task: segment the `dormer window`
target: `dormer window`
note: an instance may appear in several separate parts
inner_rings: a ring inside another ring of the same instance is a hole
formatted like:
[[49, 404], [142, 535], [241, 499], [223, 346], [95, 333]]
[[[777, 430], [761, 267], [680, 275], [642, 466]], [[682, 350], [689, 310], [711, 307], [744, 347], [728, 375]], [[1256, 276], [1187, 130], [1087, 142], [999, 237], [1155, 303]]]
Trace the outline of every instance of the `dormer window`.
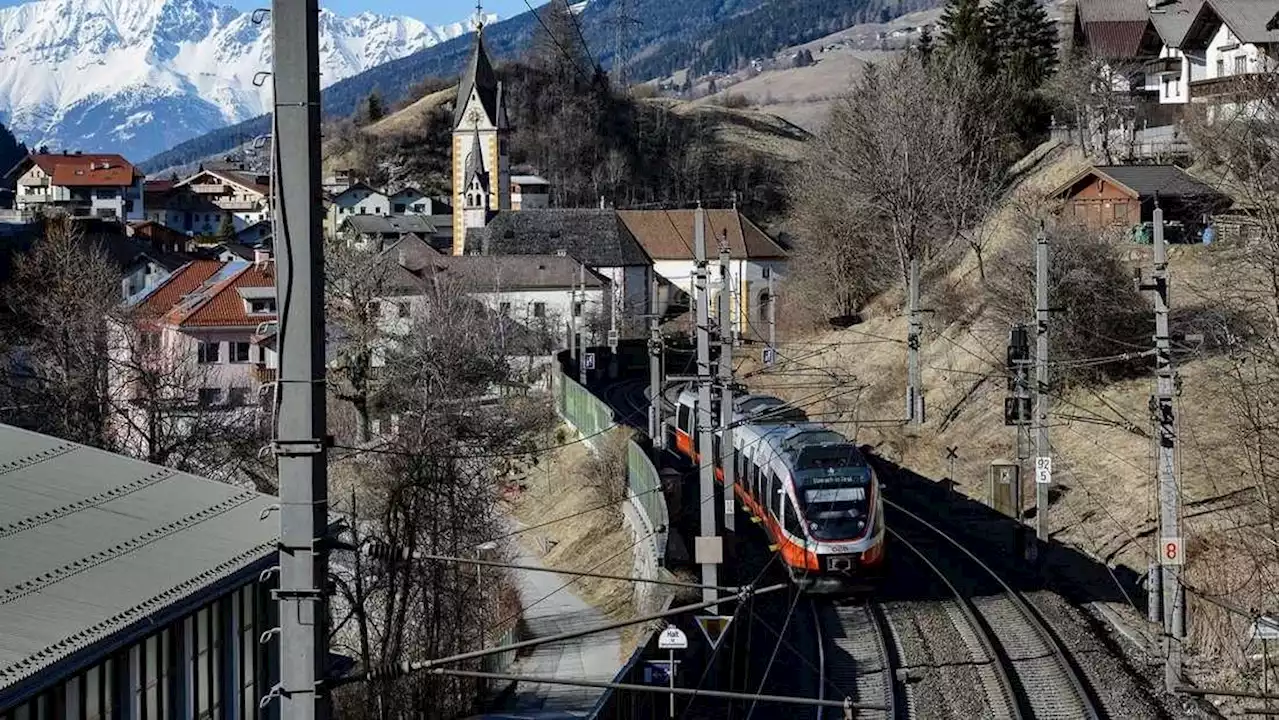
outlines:
[[252, 315], [274, 314], [276, 311], [276, 303], [275, 298], [258, 298], [246, 300], [247, 309], [248, 313]]

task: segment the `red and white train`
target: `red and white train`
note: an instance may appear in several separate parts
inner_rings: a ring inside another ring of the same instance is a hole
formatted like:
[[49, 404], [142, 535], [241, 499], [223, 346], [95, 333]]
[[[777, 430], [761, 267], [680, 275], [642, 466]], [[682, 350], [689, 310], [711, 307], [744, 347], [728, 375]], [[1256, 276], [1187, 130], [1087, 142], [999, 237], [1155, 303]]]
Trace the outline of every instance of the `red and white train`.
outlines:
[[[798, 586], [813, 593], [837, 593], [874, 588], [885, 567], [885, 527], [882, 488], [874, 471], [856, 445], [827, 426], [809, 421], [804, 412], [771, 395], [747, 395], [734, 400], [733, 434], [735, 477], [734, 494], [761, 525]], [[677, 397], [673, 435], [677, 452], [698, 463], [696, 393], [685, 389]], [[714, 438], [716, 479], [725, 482], [719, 454], [721, 436], [717, 429]], [[713, 419], [719, 420], [718, 408], [713, 407]]]

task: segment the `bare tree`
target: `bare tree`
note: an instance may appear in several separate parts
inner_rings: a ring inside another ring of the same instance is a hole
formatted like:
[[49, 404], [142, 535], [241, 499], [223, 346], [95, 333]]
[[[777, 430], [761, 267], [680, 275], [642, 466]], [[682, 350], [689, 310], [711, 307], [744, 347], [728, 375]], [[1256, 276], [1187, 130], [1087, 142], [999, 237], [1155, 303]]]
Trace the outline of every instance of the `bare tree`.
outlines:
[[1076, 130], [1078, 143], [1086, 153], [1097, 156], [1106, 164], [1113, 164], [1119, 155], [1117, 144], [1131, 140], [1135, 113], [1134, 85], [1142, 75], [1143, 69], [1139, 64], [1098, 58], [1086, 53], [1073, 53], [1062, 64], [1055, 75], [1045, 83], [1046, 96], [1056, 105], [1059, 114], [1067, 116]]
[[796, 260], [846, 288], [827, 287], [845, 311], [890, 284], [885, 265], [891, 262], [905, 285], [911, 259], [931, 260], [985, 214], [999, 196], [1008, 162], [1016, 148], [1012, 134], [1002, 121], [1000, 108], [1006, 100], [985, 77], [980, 63], [961, 51], [933, 59], [926, 67], [917, 56], [908, 56], [870, 69], [834, 108], [827, 126], [811, 144], [802, 170], [791, 184], [798, 224], [806, 237], [800, 241]]
[[13, 276], [4, 294], [10, 315], [4, 338], [11, 370], [5, 375], [16, 409], [11, 417], [18, 424], [71, 441], [114, 450], [108, 427], [110, 408], [107, 386], [108, 338], [105, 321], [120, 305], [120, 277], [100, 248], [85, 238], [81, 228], [66, 217], [47, 218], [42, 236], [31, 251], [17, 258]]

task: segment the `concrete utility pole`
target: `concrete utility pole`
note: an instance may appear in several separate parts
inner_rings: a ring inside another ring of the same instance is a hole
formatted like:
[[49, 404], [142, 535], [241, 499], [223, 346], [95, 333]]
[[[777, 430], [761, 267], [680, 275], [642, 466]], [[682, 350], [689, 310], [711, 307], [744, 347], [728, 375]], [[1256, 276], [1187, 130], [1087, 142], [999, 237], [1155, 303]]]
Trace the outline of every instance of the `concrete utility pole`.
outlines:
[[586, 382], [585, 356], [587, 351], [586, 342], [585, 316], [586, 310], [585, 273], [585, 264], [580, 262], [578, 277], [578, 291], [575, 295], [576, 302], [571, 310], [574, 317], [574, 323], [575, 335], [581, 330], [581, 335], [577, 338], [578, 356], [578, 365], [579, 383], [585, 386]]
[[655, 452], [665, 448], [665, 437], [662, 414], [663, 406], [663, 342], [659, 324], [660, 318], [657, 313], [658, 297], [658, 283], [656, 275], [651, 280], [651, 298], [649, 320], [650, 337], [648, 346], [650, 367], [649, 435], [652, 441]]
[[[723, 555], [721, 540], [717, 533], [715, 498], [715, 454], [713, 450], [712, 377], [710, 356], [708, 264], [704, 231], [705, 213], [700, 202], [694, 216], [695, 283], [698, 393], [697, 409], [700, 534], [695, 543], [695, 560], [702, 566], [703, 601], [713, 601], [718, 596], [712, 586], [718, 585], [718, 567]], [[718, 612], [713, 605], [711, 613]]]
[[730, 271], [731, 255], [726, 232], [721, 236], [719, 246], [719, 259], [721, 283], [719, 322], [720, 328], [719, 382], [720, 386], [721, 434], [719, 459], [723, 472], [725, 530], [735, 531], [735, 497], [734, 486], [736, 482], [733, 443], [733, 360], [732, 275]]
[[1049, 316], [1048, 295], [1049, 273], [1049, 241], [1043, 225], [1036, 236], [1036, 359], [1035, 419], [1036, 427], [1035, 449], [1036, 465], [1036, 536], [1039, 543], [1047, 542], [1049, 530], [1048, 514], [1049, 510], [1049, 490], [1051, 483], [1051, 459], [1048, 428], [1049, 400], [1048, 392], [1049, 374]]
[[774, 361], [776, 354], [776, 304], [777, 302], [775, 284], [773, 274], [771, 268], [766, 267], [764, 271], [767, 282], [767, 290], [769, 302], [767, 308], [768, 346], [773, 351], [771, 352], [770, 365]]
[[314, 0], [272, 0], [275, 179], [276, 284], [279, 307], [279, 402], [274, 450], [277, 456], [280, 492], [279, 601], [281, 667], [279, 693], [282, 720], [323, 720], [329, 717], [329, 699], [323, 684], [328, 657], [328, 606], [324, 590], [328, 569], [327, 548], [328, 511], [326, 459], [324, 268], [320, 204], [321, 192], [318, 1]]
[[1169, 300], [1167, 266], [1167, 250], [1164, 237], [1163, 211], [1157, 204], [1153, 217], [1153, 259], [1152, 284], [1144, 288], [1152, 291], [1156, 315], [1156, 393], [1151, 403], [1159, 429], [1157, 454], [1160, 521], [1160, 535], [1157, 556], [1161, 565], [1166, 653], [1165, 679], [1167, 692], [1172, 693], [1181, 682], [1182, 667], [1181, 642], [1184, 635], [1185, 592], [1180, 580], [1180, 567], [1183, 562], [1185, 545], [1180, 530], [1180, 487], [1174, 464], [1176, 433], [1173, 403], [1175, 388], [1175, 372], [1172, 359], [1169, 326]]
[[924, 407], [919, 357], [920, 337], [922, 330], [920, 307], [920, 267], [918, 258], [913, 257], [910, 261], [909, 272], [909, 308], [908, 359], [907, 418], [910, 425], [919, 425], [924, 423]]

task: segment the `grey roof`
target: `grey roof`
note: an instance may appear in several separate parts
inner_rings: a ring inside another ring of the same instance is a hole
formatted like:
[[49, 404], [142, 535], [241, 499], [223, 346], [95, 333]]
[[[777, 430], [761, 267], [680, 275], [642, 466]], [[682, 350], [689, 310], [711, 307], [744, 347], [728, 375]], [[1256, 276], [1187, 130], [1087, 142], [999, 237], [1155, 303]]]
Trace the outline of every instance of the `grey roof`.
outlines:
[[466, 244], [468, 254], [503, 255], [558, 255], [560, 251], [594, 268], [651, 265], [652, 261], [613, 209], [536, 209], [538, 210], [498, 211], [484, 228], [472, 228], [467, 231]]
[[464, 176], [464, 181], [468, 186], [479, 172], [481, 176], [481, 184], [487, 191], [489, 186], [487, 172], [484, 165], [482, 148], [478, 128], [474, 128], [472, 145], [465, 159]]
[[1094, 173], [1101, 174], [1130, 189], [1142, 197], [1149, 197], [1157, 194], [1169, 197], [1206, 197], [1223, 196], [1216, 189], [1192, 177], [1179, 167], [1170, 165], [1116, 165], [1110, 166], [1100, 165], [1087, 168], [1049, 195], [1057, 196], [1067, 192], [1085, 178]]
[[74, 669], [50, 667], [64, 659], [73, 665], [94, 662], [96, 644], [154, 628], [155, 618], [174, 606], [185, 605], [206, 588], [274, 557], [278, 519], [259, 520], [261, 513], [276, 500], [262, 494], [5, 425], [0, 425], [0, 707], [6, 707], [46, 682], [50, 676]]
[[1078, 0], [1077, 9], [1082, 23], [1107, 22], [1144, 21], [1148, 19], [1148, 7], [1145, 0]]
[[397, 215], [393, 216], [371, 215], [353, 215], [343, 221], [341, 228], [358, 233], [367, 234], [397, 235], [411, 233], [431, 235], [436, 232], [435, 226], [428, 218], [418, 215]]
[[1243, 42], [1257, 44], [1276, 43], [1278, 38], [1277, 30], [1272, 24], [1278, 13], [1277, 3], [1273, 0], [1207, 0], [1207, 4], [1215, 11], [1224, 24]]
[[477, 31], [471, 55], [463, 75], [460, 79], [457, 97], [454, 110], [454, 128], [459, 127], [463, 120], [463, 111], [474, 88], [491, 123], [500, 127], [499, 121], [505, 119], [505, 112], [499, 113], [500, 102], [499, 83], [483, 43], [483, 28]]
[[1165, 45], [1176, 48], [1181, 46], [1182, 41], [1190, 28], [1205, 0], [1170, 0], [1162, 3], [1150, 11], [1150, 19]]
[[399, 240], [385, 248], [384, 253], [393, 254], [399, 265], [411, 271], [420, 271], [430, 263], [440, 258], [442, 254], [433, 247], [421, 236], [414, 234], [403, 235]]
[[[579, 262], [570, 257], [551, 255], [465, 255], [461, 256], [440, 256], [432, 260], [432, 268], [436, 274], [458, 279], [476, 291], [512, 291], [528, 289], [569, 289], [579, 281]], [[583, 274], [584, 285], [591, 288], [604, 287], [609, 281], [588, 268]]]

